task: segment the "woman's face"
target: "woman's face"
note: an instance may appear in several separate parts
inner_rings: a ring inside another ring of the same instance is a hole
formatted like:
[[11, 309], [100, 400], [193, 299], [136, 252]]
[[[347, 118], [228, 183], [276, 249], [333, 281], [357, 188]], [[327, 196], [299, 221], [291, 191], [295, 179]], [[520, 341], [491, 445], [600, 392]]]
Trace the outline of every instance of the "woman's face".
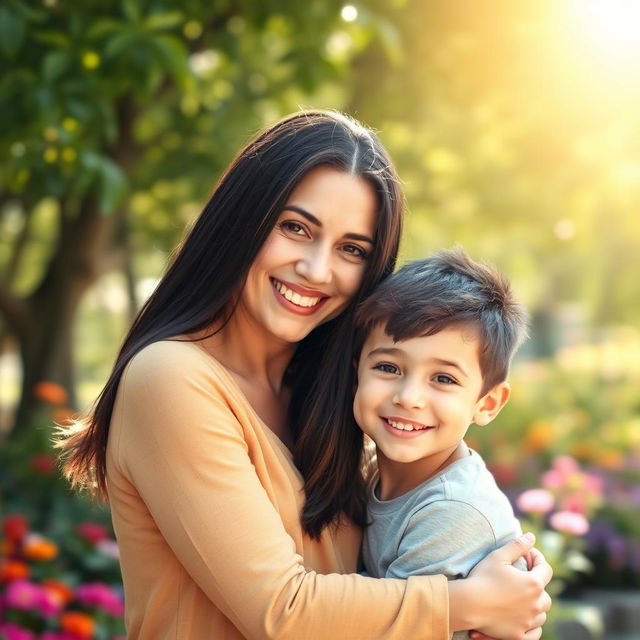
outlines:
[[317, 326], [338, 315], [358, 289], [362, 281], [368, 258], [372, 251], [376, 224], [377, 198], [372, 186], [365, 179], [325, 166], [320, 166], [310, 171], [297, 186], [281, 212], [277, 222], [251, 266], [234, 315], [235, 320], [243, 319], [268, 338], [291, 344], [299, 342]]

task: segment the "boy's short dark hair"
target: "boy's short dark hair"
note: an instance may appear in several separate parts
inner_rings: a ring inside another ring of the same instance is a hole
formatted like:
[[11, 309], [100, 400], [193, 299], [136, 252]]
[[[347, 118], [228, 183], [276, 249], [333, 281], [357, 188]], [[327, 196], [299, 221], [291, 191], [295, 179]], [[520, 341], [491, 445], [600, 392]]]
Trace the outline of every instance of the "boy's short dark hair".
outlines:
[[491, 265], [474, 261], [460, 248], [437, 251], [428, 258], [411, 262], [383, 281], [369, 297], [358, 307], [356, 318], [358, 333], [357, 345], [361, 348], [369, 332], [379, 324], [383, 325], [386, 333], [396, 341], [435, 334], [449, 326], [460, 323], [469, 324], [477, 330], [481, 344], [479, 358], [483, 379], [483, 394], [507, 378], [511, 358], [527, 334], [528, 315], [524, 307], [515, 299], [508, 280]]

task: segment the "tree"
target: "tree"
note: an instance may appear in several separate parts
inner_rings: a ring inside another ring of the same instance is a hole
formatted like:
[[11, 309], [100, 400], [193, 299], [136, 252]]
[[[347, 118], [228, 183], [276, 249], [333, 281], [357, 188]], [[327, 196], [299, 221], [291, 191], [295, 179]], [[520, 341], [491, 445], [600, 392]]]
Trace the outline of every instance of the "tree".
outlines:
[[[165, 229], [163, 241], [174, 241], [178, 226], [171, 196], [173, 190], [192, 200], [204, 197], [234, 149], [267, 120], [290, 111], [328, 80], [340, 78], [352, 53], [375, 37], [375, 21], [364, 26], [350, 25], [340, 18], [341, 3], [335, 0], [242, 2], [102, 0], [62, 3], [50, 0], [37, 8], [22, 0], [10, 0], [0, 8], [0, 59], [6, 70], [0, 81], [2, 176], [0, 180], [0, 311], [5, 331], [18, 342], [23, 366], [22, 390], [14, 432], [29, 424], [29, 416], [35, 405], [33, 386], [43, 379], [63, 385], [73, 397], [74, 381], [72, 334], [78, 304], [90, 286], [107, 271], [130, 267], [132, 229], [144, 227], [145, 220], [132, 218], [132, 198], [162, 181], [169, 195], [152, 215], [174, 219]], [[339, 37], [351, 38], [349, 47], [339, 47]]]

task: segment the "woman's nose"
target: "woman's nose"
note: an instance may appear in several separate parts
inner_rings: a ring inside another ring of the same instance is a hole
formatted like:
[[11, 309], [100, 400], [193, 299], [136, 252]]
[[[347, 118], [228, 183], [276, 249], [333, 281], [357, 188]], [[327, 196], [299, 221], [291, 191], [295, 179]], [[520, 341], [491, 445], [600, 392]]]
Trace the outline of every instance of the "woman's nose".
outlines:
[[320, 284], [325, 284], [330, 282], [332, 278], [332, 274], [331, 253], [330, 249], [318, 245], [314, 247], [309, 247], [297, 262], [295, 267], [296, 273], [309, 282]]

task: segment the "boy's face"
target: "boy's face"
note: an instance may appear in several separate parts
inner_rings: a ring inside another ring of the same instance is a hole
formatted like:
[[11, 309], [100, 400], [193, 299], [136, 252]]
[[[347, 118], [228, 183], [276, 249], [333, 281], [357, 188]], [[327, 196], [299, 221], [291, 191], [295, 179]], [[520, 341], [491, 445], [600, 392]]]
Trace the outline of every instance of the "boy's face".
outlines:
[[354, 401], [354, 416], [361, 429], [377, 444], [379, 463], [386, 460], [402, 463], [412, 463], [425, 460], [426, 472], [434, 472], [454, 453], [471, 423], [486, 424], [496, 415], [508, 397], [508, 384], [502, 383], [480, 398], [483, 382], [479, 359], [480, 341], [474, 328], [461, 323], [446, 328], [434, 335], [412, 338], [395, 343], [380, 324], [372, 330], [363, 347], [358, 367], [358, 386]]

